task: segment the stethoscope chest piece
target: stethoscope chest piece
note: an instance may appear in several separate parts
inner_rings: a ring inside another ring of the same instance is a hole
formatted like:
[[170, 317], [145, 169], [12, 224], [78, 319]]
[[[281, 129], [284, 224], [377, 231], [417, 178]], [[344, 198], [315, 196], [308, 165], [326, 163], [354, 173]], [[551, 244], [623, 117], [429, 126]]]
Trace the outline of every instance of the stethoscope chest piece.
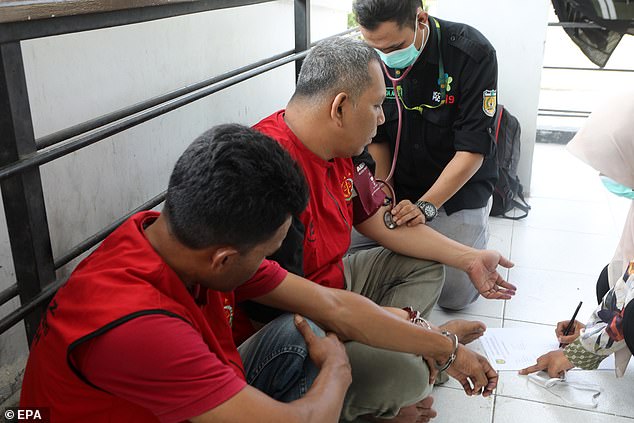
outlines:
[[389, 210], [384, 213], [383, 217], [384, 223], [388, 229], [395, 229], [397, 226], [394, 220], [390, 210]]

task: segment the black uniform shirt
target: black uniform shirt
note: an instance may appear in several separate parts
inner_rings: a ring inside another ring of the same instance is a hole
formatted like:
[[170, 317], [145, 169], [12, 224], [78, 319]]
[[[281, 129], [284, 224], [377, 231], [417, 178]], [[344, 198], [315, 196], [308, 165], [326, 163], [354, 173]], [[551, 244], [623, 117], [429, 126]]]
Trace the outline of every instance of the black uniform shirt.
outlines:
[[[441, 20], [437, 20], [440, 25], [440, 46], [445, 73], [448, 77], [446, 104], [437, 108], [422, 108], [422, 112], [403, 110], [403, 121], [401, 139], [394, 179], [397, 200], [408, 199], [413, 202], [419, 199], [434, 183], [457, 150], [483, 154], [485, 158], [481, 167], [463, 187], [443, 205], [448, 215], [458, 210], [484, 207], [492, 193], [497, 177], [494, 140], [491, 127], [495, 110], [497, 83], [497, 63], [495, 50], [482, 34], [468, 25]], [[429, 17], [430, 35], [424, 50], [405, 79], [399, 83], [401, 95], [406, 106], [411, 108], [424, 104], [432, 106], [440, 104], [439, 69], [439, 49], [435, 18]], [[389, 142], [392, 153], [394, 152], [398, 120], [398, 114], [391, 81], [386, 77], [387, 96], [383, 105], [386, 122], [379, 127], [374, 142]], [[401, 72], [390, 69], [391, 76], [398, 76]]]

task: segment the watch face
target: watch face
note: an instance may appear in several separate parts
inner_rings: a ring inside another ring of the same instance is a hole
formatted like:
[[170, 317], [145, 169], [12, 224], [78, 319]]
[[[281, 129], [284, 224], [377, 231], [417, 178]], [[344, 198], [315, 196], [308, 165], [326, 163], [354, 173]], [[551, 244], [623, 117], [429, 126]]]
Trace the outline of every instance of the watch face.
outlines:
[[431, 204], [426, 204], [424, 207], [424, 212], [425, 216], [435, 216], [436, 212], [435, 207]]

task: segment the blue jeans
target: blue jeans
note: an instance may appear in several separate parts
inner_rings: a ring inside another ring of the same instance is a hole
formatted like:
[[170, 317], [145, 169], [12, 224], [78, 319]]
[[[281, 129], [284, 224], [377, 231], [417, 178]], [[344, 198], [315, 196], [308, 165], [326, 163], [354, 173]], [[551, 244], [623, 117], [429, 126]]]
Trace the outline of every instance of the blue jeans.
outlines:
[[[237, 348], [243, 361], [248, 384], [254, 387], [280, 402], [291, 402], [304, 396], [319, 373], [319, 369], [310, 359], [307, 347], [303, 337], [295, 326], [292, 314], [284, 314], [269, 323]], [[324, 332], [311, 321], [307, 320], [314, 332], [319, 336], [325, 336]]]

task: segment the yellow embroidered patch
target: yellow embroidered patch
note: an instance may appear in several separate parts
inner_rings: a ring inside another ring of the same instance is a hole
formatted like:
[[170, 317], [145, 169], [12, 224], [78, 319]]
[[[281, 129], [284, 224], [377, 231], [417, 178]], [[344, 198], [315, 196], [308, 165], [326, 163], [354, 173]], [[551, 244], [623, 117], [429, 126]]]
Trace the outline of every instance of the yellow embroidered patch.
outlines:
[[494, 116], [496, 109], [497, 101], [496, 94], [496, 90], [483, 90], [483, 110], [486, 115], [490, 117]]

